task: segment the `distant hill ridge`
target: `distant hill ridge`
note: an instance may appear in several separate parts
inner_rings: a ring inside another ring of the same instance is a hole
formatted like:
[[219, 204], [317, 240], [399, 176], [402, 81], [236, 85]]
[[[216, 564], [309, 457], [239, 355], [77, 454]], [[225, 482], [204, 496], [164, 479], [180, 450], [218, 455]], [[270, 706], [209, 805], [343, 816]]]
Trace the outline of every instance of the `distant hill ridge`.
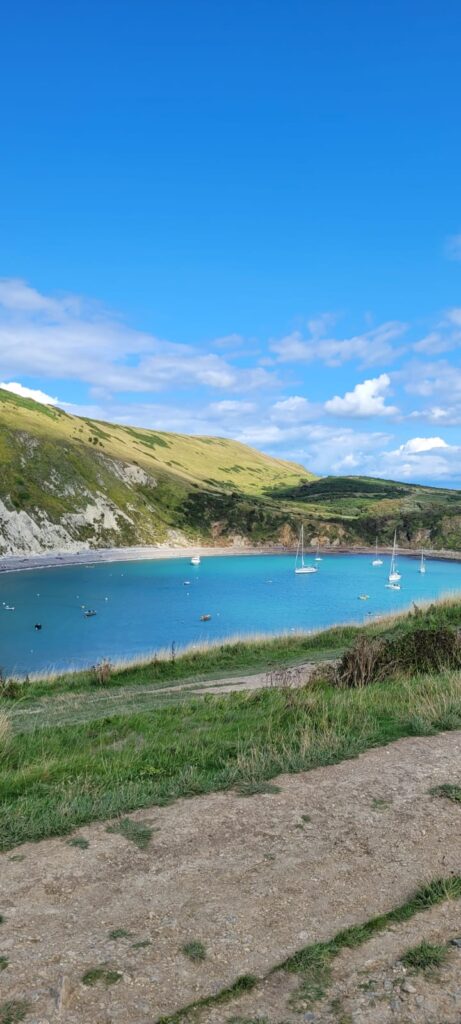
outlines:
[[388, 543], [397, 525], [402, 546], [461, 549], [461, 492], [361, 477], [328, 477], [320, 479], [300, 465], [269, 456], [233, 440], [216, 437], [199, 437], [141, 429], [72, 416], [57, 407], [45, 406], [0, 389], [0, 555], [152, 544], [276, 544], [293, 545], [303, 520], [307, 542], [328, 545], [373, 543], [378, 532], [382, 543]]

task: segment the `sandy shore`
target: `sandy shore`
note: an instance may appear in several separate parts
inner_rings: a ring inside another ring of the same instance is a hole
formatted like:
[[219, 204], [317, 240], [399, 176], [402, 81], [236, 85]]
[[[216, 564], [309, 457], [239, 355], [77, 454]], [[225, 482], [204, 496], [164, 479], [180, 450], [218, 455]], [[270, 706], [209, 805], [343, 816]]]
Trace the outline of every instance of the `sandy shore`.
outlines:
[[[117, 561], [132, 561], [180, 558], [188, 559], [197, 554], [204, 558], [210, 556], [295, 554], [295, 550], [278, 545], [254, 547], [233, 545], [223, 546], [199, 546], [175, 547], [170, 545], [144, 546], [90, 550], [76, 552], [49, 552], [32, 555], [16, 555], [0, 557], [0, 572], [24, 571], [45, 568], [54, 568], [62, 566], [96, 564]], [[339, 546], [321, 549], [321, 554], [365, 554], [374, 555], [375, 551], [374, 547], [360, 546]], [[425, 551], [426, 557], [457, 561], [461, 561], [461, 551], [439, 550]], [[420, 551], [400, 548], [399, 554], [412, 557], [420, 557]], [[379, 549], [381, 555], [390, 556], [392, 549], [383, 547]]]

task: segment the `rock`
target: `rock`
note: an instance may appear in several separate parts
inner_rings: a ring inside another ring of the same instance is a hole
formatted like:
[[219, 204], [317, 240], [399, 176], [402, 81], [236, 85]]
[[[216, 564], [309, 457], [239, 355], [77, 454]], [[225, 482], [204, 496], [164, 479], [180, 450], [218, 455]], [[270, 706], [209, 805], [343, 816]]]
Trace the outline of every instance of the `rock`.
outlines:
[[461, 948], [461, 937], [456, 937], [451, 940], [450, 941], [450, 945], [460, 948]]
[[68, 976], [65, 975], [60, 978], [60, 983], [56, 1001], [56, 1007], [58, 1012], [68, 1009], [71, 1003], [74, 989]]
[[405, 980], [401, 986], [401, 990], [406, 993], [410, 994], [414, 994], [416, 991], [415, 987], [407, 980]]

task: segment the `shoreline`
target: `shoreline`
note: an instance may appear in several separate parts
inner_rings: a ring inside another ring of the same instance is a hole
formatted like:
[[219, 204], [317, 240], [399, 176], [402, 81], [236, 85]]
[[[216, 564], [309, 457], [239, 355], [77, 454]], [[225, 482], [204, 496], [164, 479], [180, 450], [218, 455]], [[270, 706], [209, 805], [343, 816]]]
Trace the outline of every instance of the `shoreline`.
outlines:
[[[206, 546], [202, 545], [179, 547], [166, 545], [162, 546], [140, 546], [124, 548], [92, 549], [76, 552], [48, 552], [31, 555], [14, 555], [0, 556], [0, 574], [9, 572], [28, 571], [43, 569], [115, 562], [148, 561], [166, 559], [188, 559], [197, 554], [202, 558], [213, 556], [295, 555], [296, 549], [277, 545], [268, 545], [256, 547], [234, 545], [230, 546]], [[319, 549], [322, 556], [351, 554], [374, 555], [376, 549], [372, 546], [356, 545], [339, 545], [335, 547], [324, 547]], [[441, 550], [430, 549], [424, 552], [426, 558], [450, 561], [461, 561], [461, 551]], [[409, 549], [399, 548], [399, 556], [420, 558], [420, 549]], [[379, 553], [385, 557], [391, 557], [392, 547], [381, 547]]]

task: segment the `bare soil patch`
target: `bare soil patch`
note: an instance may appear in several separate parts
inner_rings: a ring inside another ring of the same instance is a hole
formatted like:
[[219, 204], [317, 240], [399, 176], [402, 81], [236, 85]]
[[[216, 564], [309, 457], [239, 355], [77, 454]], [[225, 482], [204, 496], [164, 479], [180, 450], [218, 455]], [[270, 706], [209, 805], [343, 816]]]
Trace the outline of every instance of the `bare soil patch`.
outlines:
[[[143, 827], [109, 832], [105, 823], [81, 828], [76, 837], [90, 845], [72, 845], [72, 839], [57, 839], [20, 847], [1, 856], [0, 907], [0, 954], [9, 961], [0, 978], [1, 1001], [28, 1001], [27, 1020], [40, 1024], [62, 1019], [73, 1024], [146, 1024], [233, 984], [244, 973], [265, 977], [272, 968], [306, 944], [332, 938], [340, 929], [360, 923], [405, 901], [418, 886], [435, 877], [461, 873], [461, 812], [458, 804], [428, 793], [433, 786], [461, 782], [461, 732], [451, 732], [432, 737], [404, 739], [385, 748], [370, 750], [354, 761], [274, 780], [281, 791], [244, 798], [230, 792], [212, 794], [129, 815], [131, 821]], [[459, 949], [455, 946], [439, 978], [408, 980], [416, 992], [400, 990], [406, 976], [396, 964], [399, 955], [421, 938], [444, 942], [461, 933], [461, 907], [452, 902], [428, 911], [357, 949], [345, 951], [335, 961], [331, 986], [325, 999], [303, 1011], [305, 1020], [334, 1022], [460, 1021]], [[199, 1011], [200, 1024], [217, 1024], [238, 1017], [247, 1019], [264, 1016], [274, 1024], [301, 1017], [288, 1004], [297, 978], [276, 972], [264, 983], [225, 1006]], [[205, 954], [193, 958], [183, 950], [199, 943]], [[360, 988], [372, 978], [376, 990]], [[148, 839], [144, 846], [135, 840], [141, 834]]]

